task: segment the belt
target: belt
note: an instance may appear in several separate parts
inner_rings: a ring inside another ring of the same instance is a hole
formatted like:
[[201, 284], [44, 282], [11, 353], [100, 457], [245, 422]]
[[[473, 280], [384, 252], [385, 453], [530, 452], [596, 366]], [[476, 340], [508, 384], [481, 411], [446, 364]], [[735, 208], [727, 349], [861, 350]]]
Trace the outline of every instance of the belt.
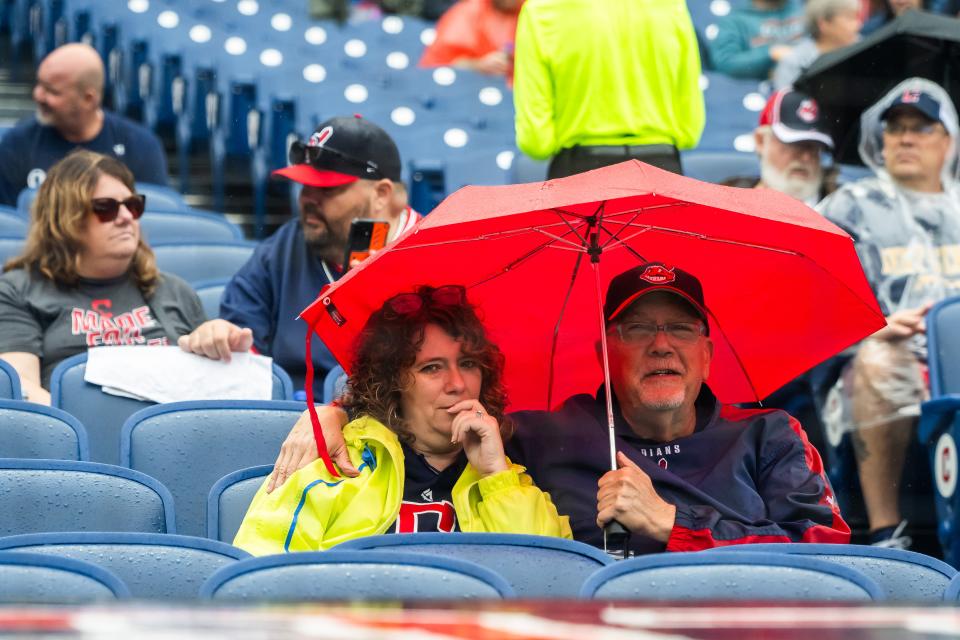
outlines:
[[561, 150], [557, 155], [568, 154], [574, 157], [595, 156], [631, 157], [663, 155], [667, 154], [672, 155], [677, 153], [677, 149], [674, 145], [666, 144], [654, 144], [650, 145], [589, 145], [569, 147]]

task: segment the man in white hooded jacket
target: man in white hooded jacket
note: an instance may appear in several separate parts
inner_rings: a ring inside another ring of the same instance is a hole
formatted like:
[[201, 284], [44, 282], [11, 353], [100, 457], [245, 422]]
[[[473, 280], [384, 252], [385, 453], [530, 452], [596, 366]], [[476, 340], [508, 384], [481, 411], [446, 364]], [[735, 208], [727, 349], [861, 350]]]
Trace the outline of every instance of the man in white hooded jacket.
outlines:
[[928, 395], [925, 379], [926, 353], [924, 317], [933, 303], [960, 292], [960, 202], [957, 112], [947, 93], [933, 82], [913, 77], [899, 84], [861, 116], [860, 156], [876, 175], [844, 186], [818, 205], [822, 213], [853, 236], [863, 267], [888, 320], [889, 325], [861, 343], [827, 398], [824, 420], [828, 428], [850, 430], [873, 544], [907, 549], [910, 543], [899, 508], [898, 491], [906, 453], [919, 413], [919, 405]]

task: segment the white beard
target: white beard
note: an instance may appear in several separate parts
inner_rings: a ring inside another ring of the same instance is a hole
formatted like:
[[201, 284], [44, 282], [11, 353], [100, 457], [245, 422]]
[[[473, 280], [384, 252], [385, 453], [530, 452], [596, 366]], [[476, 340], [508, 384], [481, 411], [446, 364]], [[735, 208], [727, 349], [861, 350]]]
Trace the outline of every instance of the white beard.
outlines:
[[823, 176], [822, 169], [818, 169], [816, 173], [810, 178], [794, 177], [790, 175], [790, 171], [794, 164], [800, 163], [791, 163], [784, 172], [779, 171], [766, 160], [761, 157], [761, 181], [766, 187], [786, 194], [805, 203], [816, 203], [819, 199], [821, 184]]

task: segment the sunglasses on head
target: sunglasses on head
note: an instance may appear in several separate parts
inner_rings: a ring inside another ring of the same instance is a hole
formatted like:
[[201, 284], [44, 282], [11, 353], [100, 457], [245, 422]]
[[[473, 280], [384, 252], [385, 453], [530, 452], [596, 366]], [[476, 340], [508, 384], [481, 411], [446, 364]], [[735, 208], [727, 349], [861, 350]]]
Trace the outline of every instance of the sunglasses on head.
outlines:
[[429, 287], [423, 287], [413, 293], [402, 293], [389, 298], [385, 303], [384, 307], [395, 315], [405, 317], [417, 314], [428, 304], [434, 306], [445, 307], [458, 306], [466, 303], [466, 292], [464, 287], [460, 285], [446, 285], [437, 288]]
[[[336, 169], [330, 165], [340, 161], [362, 169], [368, 179], [382, 179], [384, 176], [375, 163], [371, 161], [364, 161], [341, 152], [335, 149], [325, 146], [311, 145], [298, 140], [291, 144], [288, 155], [290, 165], [303, 164], [309, 164], [319, 170], [327, 170]], [[328, 156], [325, 161], [322, 156]]]
[[94, 198], [91, 202], [91, 207], [92, 211], [98, 218], [100, 222], [105, 223], [111, 222], [115, 220], [119, 213], [120, 206], [123, 205], [129, 210], [134, 219], [139, 219], [144, 212], [146, 196], [141, 194], [134, 194], [123, 200], [119, 200], [112, 198]]

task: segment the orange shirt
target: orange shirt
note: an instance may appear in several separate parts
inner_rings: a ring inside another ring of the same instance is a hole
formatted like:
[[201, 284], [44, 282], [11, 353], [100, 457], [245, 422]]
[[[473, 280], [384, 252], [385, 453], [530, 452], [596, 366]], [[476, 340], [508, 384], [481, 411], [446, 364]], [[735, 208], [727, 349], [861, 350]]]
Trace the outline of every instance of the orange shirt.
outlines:
[[440, 17], [436, 27], [436, 39], [425, 51], [419, 62], [420, 66], [437, 66], [450, 65], [461, 58], [476, 59], [494, 51], [506, 51], [512, 54], [519, 11], [519, 6], [514, 12], [506, 13], [494, 8], [491, 0], [461, 0]]

